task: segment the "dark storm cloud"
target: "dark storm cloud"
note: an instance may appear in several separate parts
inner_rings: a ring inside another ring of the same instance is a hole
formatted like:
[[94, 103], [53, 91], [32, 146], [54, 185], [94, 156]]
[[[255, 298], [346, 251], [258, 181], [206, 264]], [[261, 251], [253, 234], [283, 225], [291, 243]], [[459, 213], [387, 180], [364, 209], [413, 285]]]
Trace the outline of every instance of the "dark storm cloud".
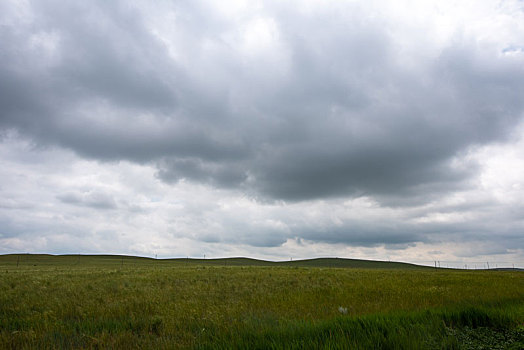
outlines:
[[199, 159], [169, 159], [164, 161], [159, 165], [160, 169], [157, 174], [159, 178], [168, 183], [177, 182], [183, 179], [187, 179], [217, 186], [224, 187], [236, 187], [245, 181], [247, 176], [243, 170], [234, 164], [231, 164], [225, 160], [221, 163], [204, 162]]
[[[249, 53], [243, 51], [242, 35], [228, 41], [227, 36], [251, 23], [226, 21], [199, 3], [174, 4], [174, 33], [155, 34], [141, 11], [127, 2], [73, 2], [31, 1], [26, 14], [6, 5], [5, 24], [0, 27], [1, 44], [0, 91], [1, 128], [14, 129], [40, 143], [65, 146], [82, 155], [101, 160], [128, 160], [157, 165], [159, 178], [169, 183], [184, 179], [220, 187], [237, 188], [256, 197], [294, 201], [341, 196], [373, 196], [389, 205], [419, 203], [465, 184], [475, 172], [475, 165], [458, 167], [451, 161], [473, 146], [506, 140], [524, 110], [524, 69], [521, 61], [484, 47], [473, 38], [458, 35], [440, 50], [426, 50], [427, 40], [406, 51], [381, 16], [367, 16], [363, 7], [349, 4], [309, 14], [299, 13], [291, 4], [268, 5], [259, 15], [271, 20], [279, 34], [272, 37], [277, 44]], [[176, 36], [171, 42], [177, 54], [160, 37]], [[397, 244], [413, 239], [399, 235]]]

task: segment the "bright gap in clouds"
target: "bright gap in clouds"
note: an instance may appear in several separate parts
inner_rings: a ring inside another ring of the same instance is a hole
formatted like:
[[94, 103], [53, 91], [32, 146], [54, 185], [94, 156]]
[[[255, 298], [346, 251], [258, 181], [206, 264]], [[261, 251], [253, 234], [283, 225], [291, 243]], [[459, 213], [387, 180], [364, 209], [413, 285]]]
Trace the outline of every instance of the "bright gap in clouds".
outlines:
[[47, 1], [3, 2], [0, 6], [1, 73], [0, 77], [0, 252], [93, 253], [207, 257], [241, 256], [274, 259], [332, 256], [431, 263], [436, 260], [457, 266], [488, 261], [505, 266], [524, 264], [523, 122], [524, 110], [524, 6], [518, 1], [463, 1], [385, 2], [381, 1], [217, 2], [199, 1], [152, 4], [142, 1], [57, 2]]

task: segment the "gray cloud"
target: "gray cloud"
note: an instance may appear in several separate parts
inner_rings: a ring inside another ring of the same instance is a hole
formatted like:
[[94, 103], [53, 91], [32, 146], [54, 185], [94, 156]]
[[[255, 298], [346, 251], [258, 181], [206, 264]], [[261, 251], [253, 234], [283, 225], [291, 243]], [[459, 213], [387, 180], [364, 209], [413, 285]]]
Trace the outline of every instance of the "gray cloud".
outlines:
[[[416, 56], [416, 52], [404, 52], [382, 16], [366, 20], [362, 6], [347, 5], [347, 11], [331, 9], [304, 16], [284, 5], [268, 5], [263, 14], [275, 24], [280, 52], [272, 47], [252, 57], [241, 51], [241, 38], [228, 42], [224, 40], [235, 28], [250, 22], [227, 24], [200, 5], [174, 4], [175, 24], [185, 35], [174, 42], [179, 58], [173, 59], [166, 44], [154, 34], [140, 10], [126, 3], [78, 3], [58, 4], [50, 1], [29, 3], [30, 14], [1, 27], [4, 63], [0, 71], [1, 127], [14, 129], [45, 144], [58, 144], [95, 159], [106, 160], [126, 160], [157, 163], [159, 178], [171, 182], [182, 179], [244, 190], [257, 197], [292, 201], [337, 196], [373, 195], [391, 204], [411, 196], [430, 198], [432, 193], [440, 193], [460, 186], [475, 173], [472, 168], [458, 169], [451, 166], [452, 159], [471, 146], [505, 140], [522, 115], [524, 104], [519, 92], [524, 89], [524, 70], [519, 62], [483, 48], [472, 38], [458, 36], [437, 53]], [[278, 55], [283, 66], [280, 75], [274, 66], [260, 65], [265, 56]], [[206, 30], [199, 20], [206, 20]], [[213, 47], [209, 53], [204, 45]]]
[[236, 164], [232, 164], [226, 161], [222, 163], [210, 162], [206, 162], [199, 159], [165, 159], [158, 165], [159, 169], [157, 177], [168, 183], [178, 182], [183, 179], [191, 180], [222, 187], [237, 187], [245, 181], [247, 177], [246, 171]]
[[427, 240], [425, 236], [410, 230], [412, 232], [401, 231], [389, 228], [381, 230], [376, 228], [369, 228], [369, 222], [366, 227], [355, 227], [349, 223], [347, 225], [335, 227], [324, 227], [320, 231], [308, 229], [301, 233], [300, 237], [311, 241], [318, 242], [333, 243], [331, 244], [341, 243], [352, 246], [376, 247], [377, 246], [388, 245], [388, 246], [412, 244], [416, 242], [423, 242]]
[[[214, 256], [234, 255], [271, 256], [348, 256], [347, 249], [385, 250], [390, 255], [407, 259], [422, 255], [427, 261], [433, 253], [424, 254], [421, 246], [431, 247], [428, 251], [441, 250], [440, 260], [472, 259], [480, 254], [500, 255], [499, 261], [519, 261], [523, 245], [521, 192], [498, 187], [494, 191], [474, 187], [463, 189], [427, 204], [418, 204], [405, 207], [385, 207], [371, 198], [328, 199], [287, 203], [261, 203], [247, 198], [236, 191], [213, 189], [184, 181], [172, 186], [151, 177], [157, 171], [149, 166], [123, 162], [109, 164], [84, 160], [60, 149], [34, 148], [14, 137], [7, 137], [0, 145], [2, 184], [0, 188], [0, 239], [3, 252], [22, 251], [63, 253], [78, 252], [124, 252], [150, 255], [160, 251], [169, 256], [203, 255]], [[408, 251], [417, 251], [417, 255], [407, 255]], [[388, 256], [369, 256], [383, 259]]]
[[99, 209], [116, 209], [117, 205], [113, 198], [107, 194], [95, 192], [89, 192], [85, 193], [68, 193], [61, 195], [57, 196], [57, 199], [64, 203], [81, 206], [89, 207]]

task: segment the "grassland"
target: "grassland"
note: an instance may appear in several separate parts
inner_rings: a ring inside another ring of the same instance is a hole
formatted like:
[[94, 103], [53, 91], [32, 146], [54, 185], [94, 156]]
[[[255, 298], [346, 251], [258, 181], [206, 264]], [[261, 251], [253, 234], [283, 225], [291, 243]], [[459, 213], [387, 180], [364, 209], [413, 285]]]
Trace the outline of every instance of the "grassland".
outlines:
[[425, 268], [407, 264], [338, 259], [326, 259], [275, 263], [249, 259], [205, 260], [180, 259], [166, 260], [110, 256], [86, 256], [0, 255], [0, 348], [307, 348], [406, 349], [435, 348], [502, 348], [519, 349], [524, 346], [524, 273], [517, 271], [465, 271]]

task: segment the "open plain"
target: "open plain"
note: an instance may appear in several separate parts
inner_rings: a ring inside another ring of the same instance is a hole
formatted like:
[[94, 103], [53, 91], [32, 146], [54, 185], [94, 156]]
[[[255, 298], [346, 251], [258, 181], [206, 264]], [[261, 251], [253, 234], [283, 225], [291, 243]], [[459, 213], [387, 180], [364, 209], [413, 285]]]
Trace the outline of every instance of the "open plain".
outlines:
[[360, 348], [364, 349], [477, 348], [498, 348], [521, 349], [524, 344], [524, 275], [521, 271], [469, 270], [437, 269], [406, 264], [343, 259], [318, 259], [278, 263], [239, 258], [206, 260], [186, 259], [159, 260], [124, 256], [50, 255], [11, 254], [0, 256], [0, 348], [261, 348]]

